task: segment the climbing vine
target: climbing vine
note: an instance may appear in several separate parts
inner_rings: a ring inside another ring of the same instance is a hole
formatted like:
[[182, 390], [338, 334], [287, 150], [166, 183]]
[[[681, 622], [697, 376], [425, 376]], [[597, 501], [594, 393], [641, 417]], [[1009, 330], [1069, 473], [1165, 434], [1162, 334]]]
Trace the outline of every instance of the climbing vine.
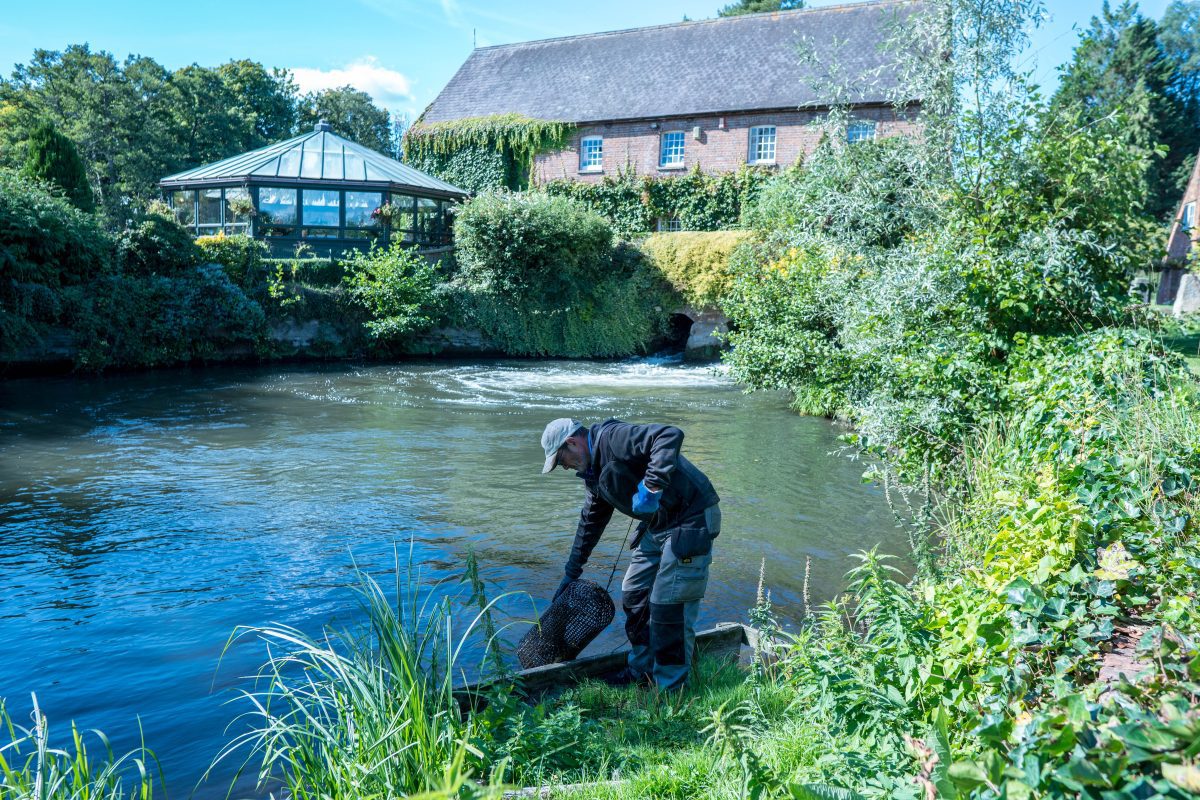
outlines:
[[575, 198], [607, 218], [617, 234], [625, 236], [655, 230], [659, 220], [677, 220], [681, 229], [693, 231], [727, 230], [739, 226], [743, 209], [752, 205], [766, 181], [775, 173], [759, 167], [744, 167], [734, 172], [707, 175], [697, 168], [679, 176], [657, 177], [622, 171], [614, 176], [606, 176], [598, 182], [585, 182], [568, 179], [549, 181], [541, 187], [549, 194]]
[[496, 188], [523, 189], [529, 185], [536, 156], [541, 153], [564, 149], [575, 129], [570, 123], [536, 119], [517, 114], [502, 114], [433, 123], [416, 122], [406, 133], [403, 140], [404, 159], [408, 163], [474, 193]]

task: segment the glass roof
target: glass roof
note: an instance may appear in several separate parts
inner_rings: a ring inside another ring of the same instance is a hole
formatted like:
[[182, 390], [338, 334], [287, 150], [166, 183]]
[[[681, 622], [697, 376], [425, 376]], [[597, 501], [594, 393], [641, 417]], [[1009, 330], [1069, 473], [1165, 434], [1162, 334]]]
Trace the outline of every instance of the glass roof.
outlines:
[[176, 185], [242, 178], [282, 178], [321, 181], [346, 181], [378, 183], [408, 188], [429, 189], [452, 194], [467, 195], [465, 191], [377, 152], [332, 133], [329, 124], [322, 120], [313, 131], [273, 145], [175, 174], [162, 179], [161, 185]]

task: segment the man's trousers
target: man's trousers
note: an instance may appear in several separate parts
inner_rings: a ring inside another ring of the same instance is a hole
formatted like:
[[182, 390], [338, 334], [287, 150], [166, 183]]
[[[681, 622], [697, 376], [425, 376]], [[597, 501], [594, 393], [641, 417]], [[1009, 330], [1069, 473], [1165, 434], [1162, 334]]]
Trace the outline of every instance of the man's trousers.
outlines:
[[[673, 550], [672, 533], [675, 528], [662, 531], [648, 531], [641, 535], [622, 583], [622, 602], [626, 617], [626, 631], [632, 647], [628, 662], [629, 669], [638, 675], [651, 675], [660, 689], [673, 689], [682, 686], [688, 678], [694, 646], [695, 624], [707, 585], [712, 552], [687, 558], [678, 558]], [[704, 511], [703, 523], [711, 539], [720, 532], [720, 509], [715, 504]]]

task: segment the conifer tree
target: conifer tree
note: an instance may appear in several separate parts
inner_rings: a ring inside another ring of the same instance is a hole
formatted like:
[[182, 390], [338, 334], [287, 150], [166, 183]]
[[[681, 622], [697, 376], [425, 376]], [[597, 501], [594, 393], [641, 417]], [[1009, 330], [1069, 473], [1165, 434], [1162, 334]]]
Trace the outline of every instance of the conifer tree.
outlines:
[[27, 158], [23, 170], [27, 176], [46, 182], [60, 189], [67, 200], [80, 209], [89, 212], [94, 211], [95, 203], [84, 165], [72, 141], [57, 131], [49, 122], [43, 122], [34, 129], [29, 138]]

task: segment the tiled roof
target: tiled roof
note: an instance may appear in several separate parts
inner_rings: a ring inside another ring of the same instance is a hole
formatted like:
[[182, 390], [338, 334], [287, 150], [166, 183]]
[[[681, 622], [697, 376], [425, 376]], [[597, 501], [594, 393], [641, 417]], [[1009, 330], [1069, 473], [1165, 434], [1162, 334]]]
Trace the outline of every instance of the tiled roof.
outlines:
[[313, 131], [272, 145], [178, 173], [162, 179], [159, 185], [170, 186], [236, 179], [259, 179], [282, 178], [292, 180], [337, 181], [386, 184], [392, 187], [408, 187], [462, 195], [468, 194], [461, 189], [331, 132], [327, 123], [319, 123]]
[[881, 0], [813, 9], [755, 14], [481, 48], [477, 48], [421, 117], [421, 122], [430, 123], [513, 112], [539, 119], [577, 122], [693, 115], [702, 113], [823, 106], [832, 102], [818, 86], [827, 75], [799, 57], [802, 41], [821, 66], [837, 62], [838, 73], [859, 77], [872, 75], [874, 85], [847, 100], [858, 103], [886, 103], [898, 79], [891, 59], [882, 49], [894, 28], [921, 6], [912, 0]]

